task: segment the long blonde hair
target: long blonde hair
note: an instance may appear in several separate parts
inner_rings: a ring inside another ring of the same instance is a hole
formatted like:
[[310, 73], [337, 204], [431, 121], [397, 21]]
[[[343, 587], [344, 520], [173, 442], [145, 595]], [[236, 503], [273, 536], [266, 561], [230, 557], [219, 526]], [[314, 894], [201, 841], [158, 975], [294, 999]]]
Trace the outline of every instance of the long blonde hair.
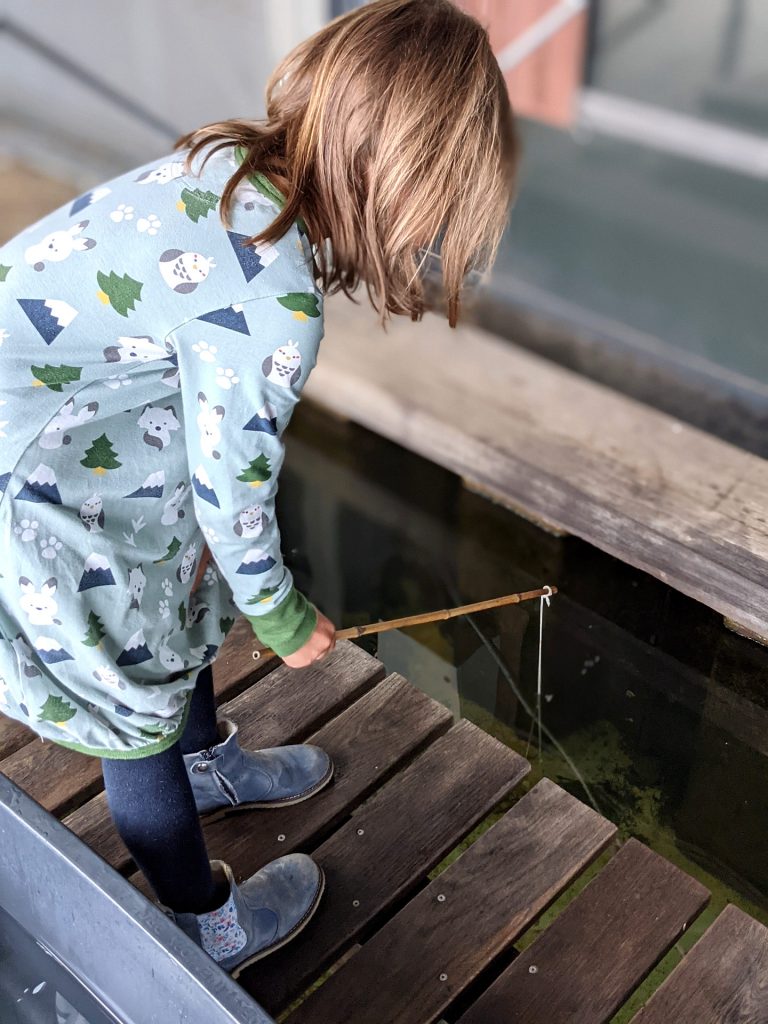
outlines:
[[484, 27], [449, 0], [376, 0], [339, 16], [294, 48], [273, 71], [266, 86], [266, 118], [261, 121], [233, 119], [205, 125], [180, 137], [174, 148], [191, 147], [185, 159], [185, 174], [201, 148], [211, 146], [205, 159], [223, 147], [240, 144], [246, 157], [227, 182], [220, 201], [220, 217], [228, 229], [234, 189], [248, 175], [258, 171], [282, 182], [286, 201], [277, 218], [248, 242], [277, 242], [299, 216], [304, 219], [310, 241], [316, 248], [314, 271], [325, 294], [343, 291], [349, 298], [362, 279], [384, 328], [388, 313], [407, 314], [419, 321], [427, 305], [422, 271], [429, 254], [439, 256], [449, 324], [456, 327], [462, 289], [470, 272], [483, 275], [493, 266], [515, 192], [519, 144], [508, 93]]

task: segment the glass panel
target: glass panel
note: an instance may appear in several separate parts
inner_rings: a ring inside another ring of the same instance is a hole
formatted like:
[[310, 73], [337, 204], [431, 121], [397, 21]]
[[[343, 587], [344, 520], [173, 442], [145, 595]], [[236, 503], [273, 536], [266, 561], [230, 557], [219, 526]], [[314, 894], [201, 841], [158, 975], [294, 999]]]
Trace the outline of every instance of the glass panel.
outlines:
[[691, 115], [763, 133], [768, 133], [768, 4], [763, 0], [600, 0], [596, 5], [598, 31], [593, 84], [599, 88], [650, 104], [666, 107]]
[[765, 342], [765, 282], [768, 271], [768, 207], [765, 182], [603, 135], [584, 139], [529, 121], [522, 123], [525, 152], [520, 193], [494, 269], [493, 288], [546, 310], [567, 303], [565, 318], [574, 320], [602, 317], [606, 334], [619, 336], [628, 327], [768, 384], [768, 355]]

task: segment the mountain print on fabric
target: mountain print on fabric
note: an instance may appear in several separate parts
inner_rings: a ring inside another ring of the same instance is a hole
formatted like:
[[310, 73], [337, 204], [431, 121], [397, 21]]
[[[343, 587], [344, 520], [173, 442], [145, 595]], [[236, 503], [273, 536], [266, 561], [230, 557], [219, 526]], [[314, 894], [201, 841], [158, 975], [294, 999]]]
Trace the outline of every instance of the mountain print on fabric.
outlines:
[[163, 494], [165, 482], [165, 473], [162, 469], [150, 474], [146, 478], [141, 486], [132, 492], [123, 496], [126, 498], [160, 498]]
[[130, 637], [118, 658], [116, 662], [117, 666], [124, 666], [138, 664], [152, 659], [153, 656], [148, 647], [145, 641], [143, 630], [139, 629]]
[[115, 580], [107, 558], [101, 554], [91, 553], [86, 559], [78, 590], [80, 592], [96, 587], [103, 586], [115, 585]]
[[69, 211], [69, 215], [73, 216], [104, 198], [111, 193], [111, 189], [105, 186], [101, 186], [89, 191], [75, 199]]
[[62, 504], [54, 470], [41, 462], [27, 478], [24, 484], [16, 496], [17, 500], [24, 500], [34, 502], [46, 502], [54, 504]]
[[52, 638], [44, 636], [40, 636], [35, 641], [35, 647], [42, 661], [48, 664], [51, 664], [67, 660], [73, 660], [72, 655], [63, 648], [58, 641]]
[[8, 485], [11, 475], [11, 471], [0, 474], [0, 495], [4, 493]]
[[17, 301], [40, 336], [47, 345], [51, 344], [65, 328], [69, 326], [78, 314], [77, 310], [62, 300], [54, 299], [18, 299]]
[[243, 427], [244, 430], [261, 431], [273, 435], [277, 435], [277, 426], [276, 409], [271, 403], [266, 402], [258, 411]]
[[196, 468], [192, 477], [192, 486], [199, 497], [217, 508], [220, 508], [220, 504], [210, 479], [205, 469], [201, 464]]
[[250, 332], [244, 315], [242, 311], [242, 304], [235, 304], [230, 306], [215, 310], [200, 316], [196, 319], [206, 322], [249, 336]]
[[261, 548], [251, 548], [246, 553], [241, 563], [236, 572], [240, 574], [248, 574], [253, 575], [266, 572], [276, 564], [276, 560]]
[[247, 283], [252, 281], [258, 274], [272, 263], [279, 255], [277, 248], [269, 243], [259, 243], [255, 245], [244, 246], [243, 243], [247, 241], [248, 235], [226, 231]]

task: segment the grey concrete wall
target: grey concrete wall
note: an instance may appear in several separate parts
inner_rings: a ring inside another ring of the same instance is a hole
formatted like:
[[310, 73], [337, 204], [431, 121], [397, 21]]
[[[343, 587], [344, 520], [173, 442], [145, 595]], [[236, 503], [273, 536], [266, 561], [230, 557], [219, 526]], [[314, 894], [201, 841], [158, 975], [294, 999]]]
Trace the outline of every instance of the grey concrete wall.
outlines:
[[328, 0], [133, 0], [66, 0], [6, 0], [9, 19], [171, 125], [171, 133], [143, 124], [8, 35], [0, 42], [0, 90], [4, 108], [0, 117], [0, 149], [67, 174], [84, 183], [136, 165], [170, 150], [176, 135], [204, 123], [233, 116], [263, 117], [265, 83], [273, 67], [295, 44], [325, 24], [331, 12]]

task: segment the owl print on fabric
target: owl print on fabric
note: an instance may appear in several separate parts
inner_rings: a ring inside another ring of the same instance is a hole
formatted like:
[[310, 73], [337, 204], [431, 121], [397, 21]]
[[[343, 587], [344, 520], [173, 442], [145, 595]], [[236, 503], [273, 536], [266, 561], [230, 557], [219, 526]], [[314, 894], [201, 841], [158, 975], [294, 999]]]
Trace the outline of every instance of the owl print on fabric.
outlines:
[[291, 387], [298, 382], [301, 372], [301, 354], [295, 342], [289, 340], [287, 343], [276, 348], [273, 353], [265, 358], [262, 364], [262, 370], [269, 381], [283, 387]]
[[[284, 456], [282, 436], [317, 354], [322, 331], [321, 300], [308, 269], [306, 237], [294, 223], [276, 243], [250, 242], [277, 215], [279, 195], [260, 180], [244, 184], [229, 228], [220, 220], [220, 200], [233, 167], [223, 154], [192, 174], [177, 151], [84, 192], [0, 248], [0, 522], [10, 540], [0, 575], [0, 707], [44, 736], [95, 756], [149, 754], [177, 739], [183, 712], [200, 666], [211, 663], [240, 613], [258, 623], [265, 643], [278, 625], [283, 636], [294, 583], [281, 554], [274, 500]], [[196, 588], [197, 571], [206, 545], [213, 556]]]

